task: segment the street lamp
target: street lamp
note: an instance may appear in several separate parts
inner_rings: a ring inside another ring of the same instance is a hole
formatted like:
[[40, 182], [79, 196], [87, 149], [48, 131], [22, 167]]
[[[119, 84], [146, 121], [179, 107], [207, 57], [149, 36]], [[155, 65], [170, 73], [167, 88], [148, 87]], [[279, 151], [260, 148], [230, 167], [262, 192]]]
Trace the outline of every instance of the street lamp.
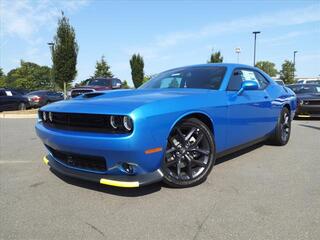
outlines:
[[52, 53], [53, 53], [54, 46], [54, 42], [49, 42], [47, 43]]
[[256, 60], [256, 35], [262, 33], [259, 31], [256, 31], [252, 32], [254, 35], [254, 53], [253, 66], [255, 66]]
[[240, 47], [236, 47], [238, 48], [235, 48], [235, 51], [237, 55], [237, 63], [239, 63], [239, 55], [241, 51]]
[[[54, 42], [49, 42], [47, 43], [51, 51], [51, 58], [53, 56], [54, 46]], [[51, 67], [51, 83], [54, 84], [54, 81], [53, 70]]]
[[295, 50], [293, 53], [293, 63], [294, 67], [293, 74], [293, 79], [295, 76], [295, 69], [296, 71], [295, 67], [296, 63], [295, 64], [296, 54], [298, 51]]

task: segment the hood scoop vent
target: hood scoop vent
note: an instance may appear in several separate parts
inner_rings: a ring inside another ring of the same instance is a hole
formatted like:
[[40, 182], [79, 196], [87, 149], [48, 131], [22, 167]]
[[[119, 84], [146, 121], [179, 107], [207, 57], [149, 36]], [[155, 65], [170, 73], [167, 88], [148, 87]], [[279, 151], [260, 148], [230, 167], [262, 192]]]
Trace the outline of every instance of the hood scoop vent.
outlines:
[[93, 93], [88, 93], [83, 95], [83, 98], [92, 98], [103, 95], [105, 93], [101, 92], [97, 92]]

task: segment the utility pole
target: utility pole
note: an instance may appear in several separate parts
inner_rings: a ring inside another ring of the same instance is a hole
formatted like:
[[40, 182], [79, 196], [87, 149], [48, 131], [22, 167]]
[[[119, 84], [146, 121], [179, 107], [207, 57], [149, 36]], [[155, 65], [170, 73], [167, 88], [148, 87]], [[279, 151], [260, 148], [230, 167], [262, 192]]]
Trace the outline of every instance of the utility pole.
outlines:
[[256, 35], [262, 33], [259, 31], [255, 31], [253, 32], [254, 36], [254, 52], [253, 65], [255, 68], [256, 58]]
[[[49, 42], [47, 43], [50, 49], [51, 53], [51, 57], [53, 58], [54, 48], [54, 42]], [[54, 79], [53, 70], [53, 65], [52, 63], [51, 72], [51, 81], [55, 89]]]
[[296, 58], [296, 53], [299, 52], [295, 50], [293, 53], [294, 57], [293, 55], [293, 62], [294, 68], [293, 75], [293, 79], [295, 77], [295, 73], [296, 67], [295, 69], [296, 63], [295, 64]]

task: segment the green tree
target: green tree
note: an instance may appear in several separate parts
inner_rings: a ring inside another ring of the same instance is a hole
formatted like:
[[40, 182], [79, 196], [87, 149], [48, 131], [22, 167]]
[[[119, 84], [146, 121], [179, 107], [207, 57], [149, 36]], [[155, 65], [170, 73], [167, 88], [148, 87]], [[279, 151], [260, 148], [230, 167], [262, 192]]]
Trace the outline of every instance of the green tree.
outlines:
[[102, 56], [100, 61], [97, 61], [96, 64], [96, 71], [95, 69], [94, 77], [102, 77], [109, 78], [113, 77], [113, 75], [110, 69], [110, 67], [107, 63], [104, 58], [104, 56]]
[[6, 77], [1, 67], [0, 68], [0, 88], [3, 87], [7, 86], [6, 85]]
[[152, 77], [151, 75], [145, 75], [143, 79], [143, 84], [149, 81]]
[[62, 11], [62, 16], [58, 21], [58, 25], [56, 34], [54, 38], [54, 45], [52, 49], [53, 72], [53, 76], [55, 84], [61, 89], [63, 89], [66, 93], [66, 87], [69, 87], [74, 79], [77, 73], [76, 67], [77, 61], [78, 49], [78, 45], [76, 39], [74, 28], [70, 25], [69, 20]]
[[122, 88], [125, 89], [130, 89], [130, 87], [125, 79], [122, 83]]
[[288, 84], [294, 83], [294, 76], [295, 68], [293, 62], [289, 61], [290, 60], [285, 60], [283, 64], [282, 63], [282, 68], [280, 72], [280, 79], [284, 81], [287, 85]]
[[213, 52], [210, 57], [210, 59], [206, 62], [209, 63], [219, 63], [223, 62], [223, 57], [220, 51], [216, 51], [218, 52]]
[[83, 80], [80, 82], [75, 84], [75, 87], [84, 86], [86, 86], [88, 83], [92, 78], [91, 76], [91, 78]]
[[269, 76], [274, 77], [276, 76], [278, 72], [276, 68], [275, 69], [275, 64], [271, 62], [267, 61], [259, 61], [256, 63], [256, 67], [260, 68], [263, 71], [269, 75]]
[[51, 69], [46, 66], [40, 66], [37, 64], [30, 62], [24, 62], [22, 59], [19, 67], [11, 70], [7, 75], [6, 81], [6, 85], [9, 87], [21, 89], [31, 90], [46, 89], [53, 89], [53, 84], [51, 80]]
[[141, 85], [142, 85], [144, 78], [144, 62], [142, 57], [138, 54], [134, 54], [130, 60], [131, 71], [132, 81], [135, 87], [136, 88], [137, 88]]

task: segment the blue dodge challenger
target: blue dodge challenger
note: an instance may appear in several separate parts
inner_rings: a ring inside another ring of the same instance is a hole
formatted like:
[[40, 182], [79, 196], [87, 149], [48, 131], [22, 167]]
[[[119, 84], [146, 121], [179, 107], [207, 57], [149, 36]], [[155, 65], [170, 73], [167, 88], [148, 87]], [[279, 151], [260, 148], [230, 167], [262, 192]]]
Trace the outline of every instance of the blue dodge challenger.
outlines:
[[153, 183], [161, 180], [174, 187], [189, 187], [203, 182], [210, 172], [217, 158], [261, 141], [269, 140], [275, 145], [285, 145], [289, 140], [292, 120], [296, 109], [296, 95], [289, 89], [277, 84], [265, 73], [258, 69], [246, 65], [232, 64], [205, 64], [172, 69], [159, 74], [136, 90], [124, 90], [88, 93], [67, 101], [58, 102], [40, 108], [36, 130], [48, 151], [48, 155], [43, 160], [55, 171], [68, 176], [120, 187], [137, 187]]

